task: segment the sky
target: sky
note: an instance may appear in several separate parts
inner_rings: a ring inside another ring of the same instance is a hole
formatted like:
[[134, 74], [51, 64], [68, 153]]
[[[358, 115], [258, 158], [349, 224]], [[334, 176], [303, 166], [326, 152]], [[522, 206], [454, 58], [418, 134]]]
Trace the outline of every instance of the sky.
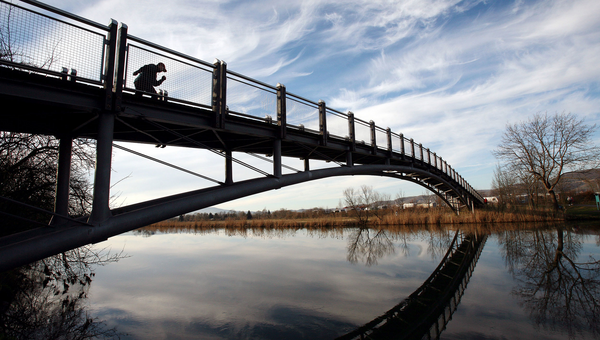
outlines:
[[[272, 85], [285, 84], [287, 91], [315, 101], [324, 100], [328, 107], [344, 112], [351, 111], [358, 117], [414, 139], [443, 158], [477, 190], [490, 189], [497, 161], [491, 152], [498, 146], [507, 124], [523, 122], [536, 113], [572, 112], [591, 126], [600, 122], [600, 0], [493, 1], [423, 0], [394, 1], [372, 0], [249, 1], [145, 0], [44, 0], [48, 4], [100, 23], [108, 23], [111, 18], [128, 25], [129, 34], [209, 62], [217, 58], [227, 62], [228, 69]], [[243, 211], [338, 207], [345, 188], [366, 185], [392, 197], [426, 194], [425, 188], [397, 180], [375, 177], [353, 176], [309, 182], [221, 204], [217, 208]], [[158, 165], [120, 150], [114, 150], [112, 181], [113, 206], [127, 205], [148, 199], [210, 186], [211, 182]], [[224, 176], [224, 160], [205, 151], [122, 144], [127, 147], [219, 180]], [[243, 168], [234, 168], [234, 181], [259, 176]], [[302, 169], [301, 161], [284, 159], [284, 163]], [[595, 143], [600, 144], [600, 133], [595, 133]], [[242, 160], [250, 160], [249, 155], [237, 155]], [[268, 170], [271, 164], [258, 165]], [[316, 168], [332, 164], [314, 164]], [[253, 159], [253, 166], [262, 161]]]

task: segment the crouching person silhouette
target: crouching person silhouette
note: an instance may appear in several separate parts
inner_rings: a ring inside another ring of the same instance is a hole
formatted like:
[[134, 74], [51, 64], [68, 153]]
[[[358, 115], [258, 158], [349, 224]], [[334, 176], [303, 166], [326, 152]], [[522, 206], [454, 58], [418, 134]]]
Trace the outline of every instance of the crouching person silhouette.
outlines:
[[161, 79], [157, 79], [158, 73], [163, 72], [167, 72], [165, 65], [162, 62], [157, 64], [148, 64], [143, 66], [132, 74], [135, 76], [137, 76], [134, 83], [136, 90], [136, 95], [141, 96], [142, 92], [147, 92], [153, 94], [152, 97], [153, 99], [157, 99], [157, 93], [154, 87], [162, 84], [166, 80], [166, 76], [162, 75]]

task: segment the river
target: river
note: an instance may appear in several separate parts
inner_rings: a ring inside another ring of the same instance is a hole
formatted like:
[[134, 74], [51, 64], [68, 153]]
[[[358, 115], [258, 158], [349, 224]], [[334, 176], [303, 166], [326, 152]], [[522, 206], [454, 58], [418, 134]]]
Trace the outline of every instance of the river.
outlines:
[[485, 227], [447, 230], [397, 227], [381, 230], [354, 228], [308, 229], [242, 229], [234, 230], [193, 228], [161, 229], [145, 228], [117, 236], [103, 242], [42, 261], [2, 277], [2, 331], [16, 338], [51, 338], [53, 334], [77, 334], [81, 337], [136, 339], [333, 339], [353, 331], [399, 304], [422, 285], [437, 268], [457, 234], [476, 233], [487, 237], [470, 278], [455, 310], [441, 335], [441, 339], [592, 339], [600, 336], [600, 229], [571, 224], [555, 226], [506, 226], [506, 231], [493, 231]]

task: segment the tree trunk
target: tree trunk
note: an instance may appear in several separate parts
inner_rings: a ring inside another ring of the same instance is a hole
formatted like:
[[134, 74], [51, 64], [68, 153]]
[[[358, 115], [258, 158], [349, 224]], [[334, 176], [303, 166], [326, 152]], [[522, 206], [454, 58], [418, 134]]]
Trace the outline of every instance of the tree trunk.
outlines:
[[555, 190], [549, 190], [548, 192], [550, 195], [552, 199], [552, 203], [553, 205], [554, 211], [559, 211], [559, 204], [556, 195], [557, 194], [553, 191]]

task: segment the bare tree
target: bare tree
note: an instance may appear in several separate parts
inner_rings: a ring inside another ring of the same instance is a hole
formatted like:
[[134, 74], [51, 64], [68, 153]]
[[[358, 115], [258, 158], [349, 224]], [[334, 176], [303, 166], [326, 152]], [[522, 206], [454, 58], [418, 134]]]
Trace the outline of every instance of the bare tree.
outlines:
[[[54, 201], [59, 143], [57, 139], [50, 136], [46, 136], [5, 132], [0, 132], [0, 196], [50, 211], [53, 210]], [[88, 213], [91, 206], [92, 189], [88, 179], [88, 172], [94, 167], [94, 141], [75, 138], [73, 142], [73, 150], [70, 187], [69, 213], [74, 216], [80, 216]], [[5, 201], [0, 201], [0, 219], [6, 227], [0, 231], [0, 235], [5, 235], [35, 226], [24, 223], [16, 223], [7, 214], [24, 217], [28, 219], [43, 223], [47, 223], [50, 216], [46, 214], [40, 214], [28, 208]]]
[[384, 210], [379, 208], [376, 203], [389, 200], [389, 195], [383, 195], [373, 190], [372, 186], [362, 185], [358, 191], [353, 188], [347, 188], [344, 192], [344, 200], [351, 212], [357, 219], [357, 223], [363, 225], [368, 223], [370, 217], [373, 216], [381, 220]]
[[550, 195], [555, 210], [559, 209], [555, 189], [560, 180], [563, 173], [570, 170], [578, 170], [584, 168], [596, 167], [600, 156], [600, 148], [592, 143], [592, 138], [597, 126], [588, 126], [574, 114], [562, 112], [549, 117], [546, 113], [537, 113], [527, 121], [512, 125], [508, 125], [500, 145], [493, 152], [496, 157], [506, 162], [506, 170], [517, 174], [525, 173], [532, 176], [541, 183], [546, 191]]

